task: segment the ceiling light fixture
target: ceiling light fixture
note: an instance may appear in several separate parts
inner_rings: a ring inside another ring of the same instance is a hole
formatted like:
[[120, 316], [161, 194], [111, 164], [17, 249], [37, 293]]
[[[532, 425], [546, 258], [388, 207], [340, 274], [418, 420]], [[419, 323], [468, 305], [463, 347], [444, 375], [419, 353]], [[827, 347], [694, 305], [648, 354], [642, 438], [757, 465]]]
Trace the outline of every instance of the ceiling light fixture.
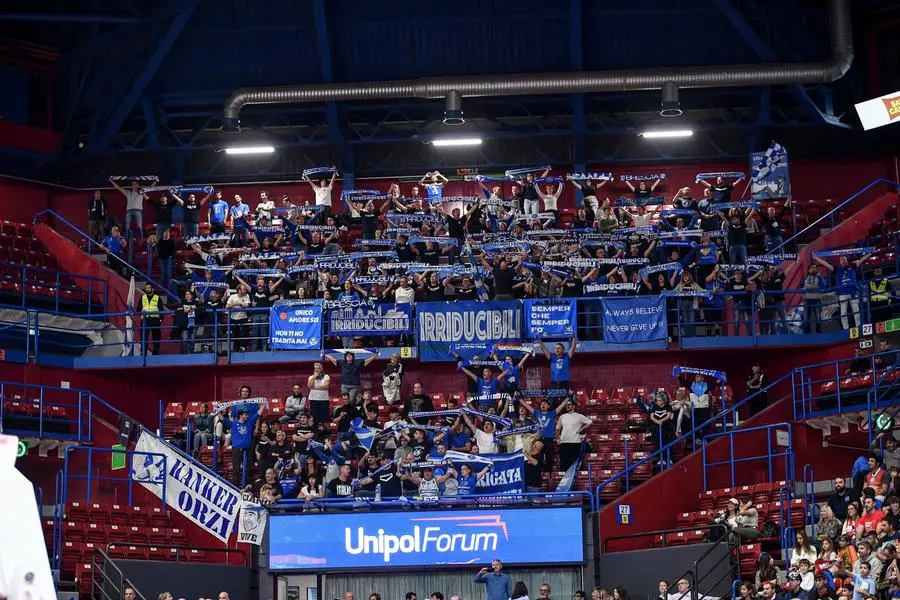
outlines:
[[474, 146], [481, 145], [483, 140], [480, 138], [440, 138], [432, 140], [431, 144], [436, 147], [447, 147], [470, 146]]
[[443, 120], [443, 125], [461, 125], [465, 123], [463, 116], [463, 112], [461, 108], [461, 93], [455, 90], [448, 92], [445, 98], [445, 106]]
[[225, 153], [231, 155], [265, 154], [270, 154], [275, 152], [275, 147], [270, 145], [265, 146], [241, 146], [225, 148]]
[[638, 135], [645, 138], [654, 138], [658, 139], [671, 138], [678, 138], [689, 137], [693, 135], [693, 130], [686, 128], [681, 129], [652, 129], [639, 132]]
[[683, 113], [680, 102], [678, 85], [673, 82], [666, 82], [662, 88], [662, 95], [661, 108], [659, 114], [662, 117], [669, 118], [681, 116]]

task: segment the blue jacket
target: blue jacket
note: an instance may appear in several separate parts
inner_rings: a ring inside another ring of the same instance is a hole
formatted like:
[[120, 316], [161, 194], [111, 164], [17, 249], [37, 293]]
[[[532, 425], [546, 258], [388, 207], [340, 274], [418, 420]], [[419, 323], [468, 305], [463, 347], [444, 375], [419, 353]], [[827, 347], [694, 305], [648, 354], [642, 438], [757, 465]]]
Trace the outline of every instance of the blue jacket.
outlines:
[[473, 580], [477, 583], [482, 583], [486, 585], [487, 600], [508, 600], [511, 596], [511, 585], [509, 576], [504, 573], [497, 574], [492, 572], [484, 574], [479, 572]]
[[242, 449], [249, 449], [252, 445], [255, 423], [258, 419], [260, 415], [257, 413], [249, 418], [244, 424], [224, 417], [223, 422], [231, 431], [231, 440], [233, 448]]

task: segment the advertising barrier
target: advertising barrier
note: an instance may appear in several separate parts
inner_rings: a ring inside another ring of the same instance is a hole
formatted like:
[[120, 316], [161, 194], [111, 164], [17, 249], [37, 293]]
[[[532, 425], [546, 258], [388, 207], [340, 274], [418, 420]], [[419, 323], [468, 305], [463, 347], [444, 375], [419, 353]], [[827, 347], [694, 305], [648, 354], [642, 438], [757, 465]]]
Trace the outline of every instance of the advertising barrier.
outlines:
[[380, 569], [398, 567], [466, 566], [472, 564], [488, 564], [496, 558], [509, 565], [579, 564], [584, 560], [583, 518], [582, 509], [577, 507], [455, 511], [451, 510], [393, 513], [290, 514], [270, 515], [269, 530], [270, 570], [323, 572], [346, 569]]

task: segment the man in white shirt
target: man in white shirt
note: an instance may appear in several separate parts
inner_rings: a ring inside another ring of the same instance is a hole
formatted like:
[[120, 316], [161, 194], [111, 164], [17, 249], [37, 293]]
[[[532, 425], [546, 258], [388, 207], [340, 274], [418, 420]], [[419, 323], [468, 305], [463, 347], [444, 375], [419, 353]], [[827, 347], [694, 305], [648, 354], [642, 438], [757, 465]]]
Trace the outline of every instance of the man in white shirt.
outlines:
[[565, 411], [557, 419], [556, 429], [559, 442], [560, 470], [564, 471], [577, 461], [580, 454], [582, 443], [585, 437], [584, 432], [594, 423], [590, 418], [576, 411], [575, 403], [570, 399], [566, 399], [558, 410]]
[[56, 600], [56, 595], [32, 484], [15, 466], [19, 438], [0, 434], [0, 488], [3, 492], [0, 496], [0, 598], [11, 600]]
[[400, 280], [399, 285], [395, 291], [395, 302], [398, 304], [413, 304], [415, 300], [415, 289], [410, 286], [407, 277], [401, 277]]
[[315, 202], [316, 206], [325, 206], [329, 208], [331, 207], [331, 195], [337, 172], [335, 168], [332, 172], [330, 180], [321, 179], [317, 182], [313, 182], [308, 176], [304, 176], [304, 180], [308, 182], [313, 189], [315, 196]]
[[496, 454], [498, 451], [498, 447], [494, 437], [495, 426], [493, 422], [488, 420], [484, 421], [479, 429], [465, 412], [460, 412], [462, 418], [472, 432], [478, 448], [478, 454]]
[[124, 226], [123, 230], [126, 235], [131, 231], [132, 222], [137, 226], [138, 238], [143, 238], [142, 220], [143, 208], [143, 202], [150, 198], [139, 191], [139, 184], [136, 180], [131, 182], [131, 188], [127, 190], [120, 186], [111, 176], [109, 179], [110, 183], [121, 193], [126, 197], [126, 208]]

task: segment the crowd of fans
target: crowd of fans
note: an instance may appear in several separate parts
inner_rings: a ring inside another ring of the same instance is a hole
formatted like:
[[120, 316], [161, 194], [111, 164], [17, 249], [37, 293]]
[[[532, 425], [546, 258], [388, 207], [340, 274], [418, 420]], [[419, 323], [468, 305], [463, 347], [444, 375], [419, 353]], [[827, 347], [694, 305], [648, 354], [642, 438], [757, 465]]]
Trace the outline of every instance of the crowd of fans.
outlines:
[[[843, 476], [833, 480], [833, 493], [822, 507], [815, 527], [797, 529], [789, 554], [781, 562], [766, 552], [760, 554], [754, 580], [741, 583], [739, 596], [746, 599], [758, 596], [810, 600], [825, 599], [836, 600], [883, 600], [900, 597], [900, 568], [897, 561], [897, 549], [900, 539], [900, 450], [893, 432], [889, 431], [876, 439], [873, 454], [855, 461], [849, 485]], [[765, 537], [769, 534], [760, 530], [758, 516], [751, 500], [734, 498], [718, 520], [732, 536], [746, 542]]]
[[[221, 192], [183, 193], [178, 190], [143, 193], [137, 181], [128, 190], [112, 182], [128, 201], [124, 230], [114, 225], [102, 243], [114, 267], [127, 273], [123, 260], [133, 225], [141, 237], [144, 205], [153, 205], [156, 223], [149, 244], [160, 266], [160, 281], [171, 297], [155, 297], [148, 313], [168, 306], [176, 311], [172, 338], [183, 339], [182, 352], [190, 352], [199, 338], [208, 352], [215, 329], [224, 338], [222, 309], [233, 309], [229, 324], [234, 351], [268, 349], [266, 311], [276, 300], [320, 298], [331, 302], [412, 303], [433, 301], [564, 297], [577, 298], [657, 294], [670, 295], [670, 336], [695, 335], [699, 328], [709, 335], [752, 333], [758, 321], [760, 334], [787, 333], [801, 321], [789, 322], [790, 309], [802, 307], [802, 328], [808, 332], [821, 331], [824, 292], [838, 290], [843, 328], [861, 324], [857, 272], [864, 259], [812, 265], [800, 286], [805, 293], [787, 302], [781, 259], [762, 255], [769, 250], [781, 251], [791, 198], [758, 212], [754, 203], [732, 202], [733, 183], [720, 177], [710, 181], [698, 177], [702, 192], [698, 200], [689, 186], [667, 199], [655, 195], [661, 180], [628, 184], [628, 197], [614, 200], [600, 195], [607, 180], [571, 179], [585, 197], [573, 220], [563, 219], [556, 205], [567, 180], [534, 173], [512, 176], [507, 184], [480, 179], [483, 197], [445, 198], [442, 191], [447, 178], [435, 170], [404, 191], [397, 183], [384, 190], [344, 192], [345, 212], [332, 213], [333, 169], [328, 178], [308, 182], [315, 194], [315, 203], [295, 204], [286, 196], [278, 203], [263, 190], [254, 209], [238, 193], [229, 202]], [[586, 302], [579, 312], [579, 339], [601, 339], [599, 304]], [[172, 234], [174, 206], [184, 208], [184, 249]], [[93, 234], [102, 230], [94, 212], [97, 196], [88, 203]], [[159, 338], [159, 321], [145, 323], [154, 342]], [[173, 259], [182, 249], [187, 252], [184, 266]], [[201, 220], [210, 234], [199, 236]], [[360, 238], [349, 235], [359, 227]]]

